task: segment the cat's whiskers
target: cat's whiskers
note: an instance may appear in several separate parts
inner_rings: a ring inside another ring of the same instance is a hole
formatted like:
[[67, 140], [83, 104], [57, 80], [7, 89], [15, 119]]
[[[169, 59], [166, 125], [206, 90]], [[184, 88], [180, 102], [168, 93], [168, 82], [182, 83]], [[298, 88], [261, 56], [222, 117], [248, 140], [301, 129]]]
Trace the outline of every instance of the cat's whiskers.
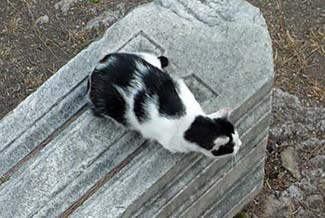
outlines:
[[232, 168], [234, 168], [234, 155], [231, 155]]
[[231, 155], [232, 163], [232, 168], [234, 168], [234, 167], [237, 163], [237, 159], [238, 161], [237, 157], [237, 153], [235, 153]]

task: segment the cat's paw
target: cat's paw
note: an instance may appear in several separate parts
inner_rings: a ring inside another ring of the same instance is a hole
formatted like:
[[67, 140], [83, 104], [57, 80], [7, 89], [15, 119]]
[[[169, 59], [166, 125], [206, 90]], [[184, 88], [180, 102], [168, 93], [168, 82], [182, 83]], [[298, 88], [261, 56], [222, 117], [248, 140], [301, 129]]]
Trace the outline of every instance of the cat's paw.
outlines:
[[174, 154], [180, 152], [174, 149], [167, 149], [170, 153]]

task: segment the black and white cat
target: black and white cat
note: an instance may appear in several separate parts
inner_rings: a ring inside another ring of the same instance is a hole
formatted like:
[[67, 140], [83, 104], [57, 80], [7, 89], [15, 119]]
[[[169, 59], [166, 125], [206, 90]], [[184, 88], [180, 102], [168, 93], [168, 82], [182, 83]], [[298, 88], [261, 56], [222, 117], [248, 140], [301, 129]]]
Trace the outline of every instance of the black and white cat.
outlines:
[[212, 157], [219, 157], [230, 154], [236, 154], [241, 146], [241, 142], [237, 133], [232, 123], [228, 121], [229, 109], [223, 109], [211, 115], [206, 115], [192, 93], [181, 79], [175, 80], [168, 73], [162, 70], [168, 65], [168, 59], [163, 56], [157, 57], [147, 53], [113, 53], [107, 55], [99, 62], [94, 70], [89, 76], [89, 89], [88, 93], [93, 112], [97, 115], [108, 116], [129, 128], [138, 131], [146, 138], [156, 140], [165, 148], [171, 152], [188, 152], [193, 151], [202, 153], [207, 156]]

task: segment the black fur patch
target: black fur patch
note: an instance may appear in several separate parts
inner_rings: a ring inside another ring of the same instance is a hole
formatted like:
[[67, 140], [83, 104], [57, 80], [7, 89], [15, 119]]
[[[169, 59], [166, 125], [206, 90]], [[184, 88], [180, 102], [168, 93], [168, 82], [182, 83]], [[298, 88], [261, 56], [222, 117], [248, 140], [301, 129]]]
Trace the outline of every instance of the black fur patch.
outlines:
[[134, 77], [134, 70], [136, 66], [134, 58], [130, 58], [130, 54], [117, 53], [106, 55], [100, 62], [102, 65], [106, 64], [106, 66], [94, 70], [90, 76], [90, 98], [92, 102], [94, 107], [93, 112], [98, 115], [107, 115], [113, 118], [117, 121], [121, 123], [126, 124], [125, 115], [126, 107], [126, 103], [123, 98], [114, 86], [125, 87], [129, 86], [131, 81]]
[[177, 92], [177, 87], [174, 81], [167, 73], [163, 72], [157, 68], [151, 66], [147, 66], [150, 73], [144, 73], [142, 79], [144, 83], [149, 96], [154, 96], [154, 95], [158, 96], [159, 112], [160, 114], [170, 116], [175, 116], [179, 117], [185, 114], [185, 107], [182, 102]]
[[90, 97], [94, 106], [92, 109], [93, 113], [98, 116], [107, 115], [111, 117], [117, 121], [123, 124], [127, 124], [124, 116], [125, 114], [126, 108], [126, 104], [123, 98], [115, 88], [109, 84], [106, 85], [102, 82], [103, 91], [99, 91], [101, 88], [98, 87], [98, 83], [97, 86], [98, 90], [94, 89], [91, 90], [91, 95]]
[[168, 66], [169, 65], [169, 61], [167, 57], [163, 56], [159, 56], [158, 58], [160, 61], [162, 68], [164, 68]]
[[144, 107], [145, 102], [147, 98], [147, 97], [144, 90], [141, 90], [135, 95], [134, 100], [134, 109], [133, 109], [136, 116], [139, 122], [142, 122], [146, 120], [147, 118], [147, 114]]
[[121, 87], [126, 87], [130, 85], [130, 81], [134, 78], [134, 70], [136, 66], [135, 57], [138, 57], [136, 56], [131, 54], [121, 53], [111, 53], [113, 54], [106, 55], [99, 63], [104, 64], [102, 65], [106, 64], [107, 65], [99, 70], [95, 69], [92, 75], [91, 81], [96, 76], [101, 78], [104, 81], [108, 83], [114, 84]]
[[184, 133], [184, 138], [189, 141], [196, 144], [201, 147], [207, 150], [211, 150], [214, 145], [214, 141], [219, 137], [226, 136], [230, 138], [229, 142], [225, 145], [220, 147], [218, 151], [212, 151], [213, 155], [218, 156], [230, 153], [232, 153], [234, 145], [232, 141], [232, 135], [230, 135], [234, 133], [234, 128], [232, 124], [225, 118], [211, 119], [207, 117], [202, 116], [198, 116], [191, 125], [189, 129]]
[[191, 125], [189, 129], [185, 132], [184, 137], [187, 140], [193, 143], [195, 143], [201, 147], [205, 149], [210, 150], [213, 148], [214, 142], [218, 134], [219, 133], [215, 130], [215, 126], [214, 121], [210, 119], [202, 116], [198, 116]]

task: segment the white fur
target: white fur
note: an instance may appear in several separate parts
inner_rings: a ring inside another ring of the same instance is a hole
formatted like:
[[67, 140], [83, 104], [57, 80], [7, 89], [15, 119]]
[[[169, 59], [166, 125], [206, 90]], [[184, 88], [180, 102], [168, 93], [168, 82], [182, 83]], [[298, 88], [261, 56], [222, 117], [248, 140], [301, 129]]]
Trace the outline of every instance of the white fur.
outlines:
[[236, 134], [232, 134], [233, 140], [235, 144], [234, 151], [234, 155], [238, 153], [239, 150], [241, 145], [242, 145], [242, 143], [236, 130], [235, 133]]
[[152, 65], [162, 70], [161, 63], [159, 59], [154, 54], [148, 53], [141, 52], [137, 53], [134, 53], [139, 56], [146, 61]]

